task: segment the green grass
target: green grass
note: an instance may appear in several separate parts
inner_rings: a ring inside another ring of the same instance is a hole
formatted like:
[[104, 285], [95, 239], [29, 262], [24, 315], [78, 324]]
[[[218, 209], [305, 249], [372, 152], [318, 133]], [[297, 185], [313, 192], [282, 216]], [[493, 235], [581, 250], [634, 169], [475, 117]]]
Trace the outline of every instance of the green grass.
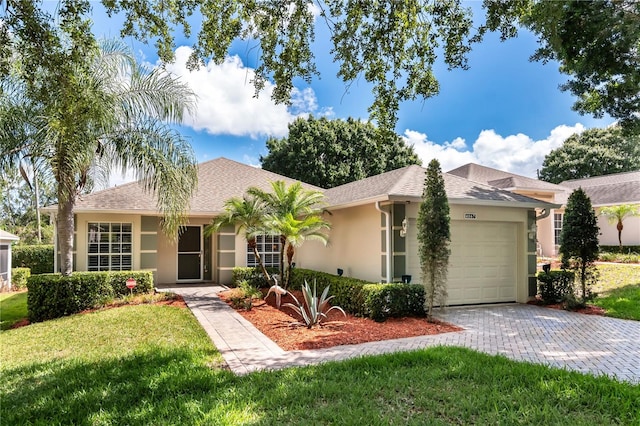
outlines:
[[7, 330], [15, 323], [23, 319], [27, 318], [28, 314], [27, 309], [27, 292], [12, 292], [10, 293], [0, 293], [0, 330]]
[[625, 286], [611, 291], [605, 296], [598, 297], [593, 303], [598, 306], [603, 307], [606, 311], [606, 315], [611, 317], [634, 320], [640, 321], [640, 280], [638, 284]]
[[640, 417], [640, 386], [495, 357], [460, 348], [436, 348], [408, 353], [371, 357], [324, 365], [257, 373], [238, 378], [220, 367], [221, 358], [191, 313], [185, 309], [153, 305], [137, 305], [63, 318], [0, 333], [1, 362], [0, 367], [0, 416], [3, 424], [173, 425], [178, 424], [226, 425], [373, 424], [565, 424], [569, 425], [637, 424]]
[[593, 290], [600, 294], [604, 295], [613, 290], [631, 285], [640, 285], [640, 265], [598, 264], [597, 267], [600, 275], [598, 284], [593, 287]]

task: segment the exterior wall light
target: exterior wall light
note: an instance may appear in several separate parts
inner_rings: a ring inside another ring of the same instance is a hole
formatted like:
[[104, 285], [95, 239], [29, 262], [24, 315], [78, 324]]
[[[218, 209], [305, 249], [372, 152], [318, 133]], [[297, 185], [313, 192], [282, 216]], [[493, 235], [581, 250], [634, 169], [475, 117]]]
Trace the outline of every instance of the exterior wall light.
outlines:
[[406, 216], [401, 223], [401, 229], [399, 233], [400, 237], [404, 238], [405, 237], [407, 233], [408, 223]]
[[530, 240], [534, 241], [536, 240], [537, 232], [537, 226], [535, 222], [534, 221], [528, 231], [528, 236]]

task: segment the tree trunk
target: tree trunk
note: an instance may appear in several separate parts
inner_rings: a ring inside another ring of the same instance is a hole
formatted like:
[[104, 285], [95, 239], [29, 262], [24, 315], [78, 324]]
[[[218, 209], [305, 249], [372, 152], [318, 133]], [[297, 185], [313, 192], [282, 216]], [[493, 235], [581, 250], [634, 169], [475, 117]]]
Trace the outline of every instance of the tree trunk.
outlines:
[[73, 210], [75, 202], [75, 198], [71, 197], [66, 197], [59, 192], [58, 215], [56, 220], [57, 228], [57, 239], [60, 256], [60, 262], [59, 269], [62, 274], [66, 276], [71, 275], [73, 268], [73, 258], [74, 222], [74, 214]]
[[294, 256], [295, 250], [292, 244], [289, 244], [287, 248], [287, 260], [288, 266], [285, 284], [285, 289], [287, 289], [290, 281], [291, 271], [293, 258]]
[[39, 190], [39, 185], [38, 180], [37, 173], [34, 165], [34, 183], [35, 201], [35, 205], [37, 224], [37, 238], [38, 244], [42, 244], [42, 238], [41, 215], [40, 211]]
[[623, 228], [623, 224], [622, 220], [619, 220], [617, 226], [619, 241], [619, 249], [621, 254], [623, 249], [622, 245], [621, 236]]
[[285, 275], [284, 264], [285, 249], [286, 247], [287, 239], [284, 235], [280, 235], [279, 240], [280, 238], [280, 242], [281, 248], [280, 246], [279, 265], [279, 269], [281, 282], [284, 284]]

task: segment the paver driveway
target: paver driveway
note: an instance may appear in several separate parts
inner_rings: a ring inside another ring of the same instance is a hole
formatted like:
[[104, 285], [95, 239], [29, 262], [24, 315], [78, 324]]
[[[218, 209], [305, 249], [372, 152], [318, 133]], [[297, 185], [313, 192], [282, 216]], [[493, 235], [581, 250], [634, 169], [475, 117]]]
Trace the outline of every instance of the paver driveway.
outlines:
[[183, 287], [170, 290], [181, 294], [233, 371], [239, 374], [266, 368], [272, 369], [348, 359], [352, 357], [418, 349], [438, 345], [463, 346], [491, 354], [500, 354], [512, 359], [545, 364], [598, 375], [602, 374], [640, 384], [640, 322], [593, 316], [520, 304], [483, 307], [451, 308], [443, 314], [438, 314], [440, 319], [462, 327], [465, 331], [429, 336], [422, 336], [315, 350], [283, 351], [242, 317], [218, 298], [216, 294], [222, 287]]

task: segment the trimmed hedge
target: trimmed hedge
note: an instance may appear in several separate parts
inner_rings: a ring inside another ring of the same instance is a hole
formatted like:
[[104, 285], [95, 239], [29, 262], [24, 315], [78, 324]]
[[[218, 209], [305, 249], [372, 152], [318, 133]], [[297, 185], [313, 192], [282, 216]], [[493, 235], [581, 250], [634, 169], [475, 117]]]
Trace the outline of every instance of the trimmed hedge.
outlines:
[[31, 272], [30, 268], [13, 268], [11, 273], [12, 289], [15, 290], [21, 290], [27, 288], [27, 279], [31, 276]]
[[627, 245], [623, 245], [622, 250], [621, 252], [619, 245], [612, 246], [600, 245], [599, 248], [601, 252], [618, 253], [624, 254], [635, 253], [640, 253], [640, 246]]
[[126, 295], [130, 290], [126, 288], [125, 281], [130, 277], [136, 279], [137, 285], [133, 292], [137, 294], [148, 293], [153, 289], [153, 277], [151, 271], [123, 271], [121, 272], [75, 272], [70, 276], [63, 276], [59, 274], [44, 274], [31, 276], [27, 282], [28, 291], [27, 304], [30, 322], [36, 322], [43, 321], [77, 313], [87, 309], [99, 308], [115, 297]]
[[[288, 290], [301, 290], [305, 281], [310, 284], [316, 283], [318, 294], [322, 293], [326, 287], [330, 286], [329, 294], [335, 297], [331, 301], [334, 306], [339, 306], [352, 315], [371, 318], [377, 321], [383, 321], [387, 318], [394, 317], [416, 316], [421, 317], [425, 315], [424, 307], [425, 299], [424, 288], [417, 284], [403, 284], [397, 283], [389, 284], [371, 283], [367, 281], [354, 278], [340, 276], [318, 271], [298, 268], [293, 268]], [[264, 287], [268, 286], [259, 268], [245, 267], [234, 267], [233, 272], [233, 282], [237, 283], [246, 280], [252, 285], [258, 287]], [[277, 272], [274, 268], [273, 272]]]
[[391, 317], [420, 317], [425, 315], [425, 297], [424, 286], [417, 284], [405, 284], [396, 283], [392, 284], [368, 284], [363, 287], [364, 298], [367, 315], [375, 321], [381, 321]]
[[538, 284], [538, 293], [544, 303], [549, 304], [557, 303], [565, 300], [565, 297], [572, 294], [574, 290], [575, 273], [571, 271], [559, 270], [552, 270], [547, 273], [545, 272], [539, 272], [537, 276]]
[[[246, 281], [253, 286], [257, 288], [263, 288], [271, 286], [266, 280], [260, 268], [258, 267], [234, 267], [232, 270], [232, 282], [235, 287], [241, 282]], [[277, 273], [278, 269], [276, 268], [266, 268], [269, 274]]]
[[27, 267], [31, 269], [31, 274], [34, 275], [54, 272], [54, 245], [14, 245], [12, 248], [12, 268]]

